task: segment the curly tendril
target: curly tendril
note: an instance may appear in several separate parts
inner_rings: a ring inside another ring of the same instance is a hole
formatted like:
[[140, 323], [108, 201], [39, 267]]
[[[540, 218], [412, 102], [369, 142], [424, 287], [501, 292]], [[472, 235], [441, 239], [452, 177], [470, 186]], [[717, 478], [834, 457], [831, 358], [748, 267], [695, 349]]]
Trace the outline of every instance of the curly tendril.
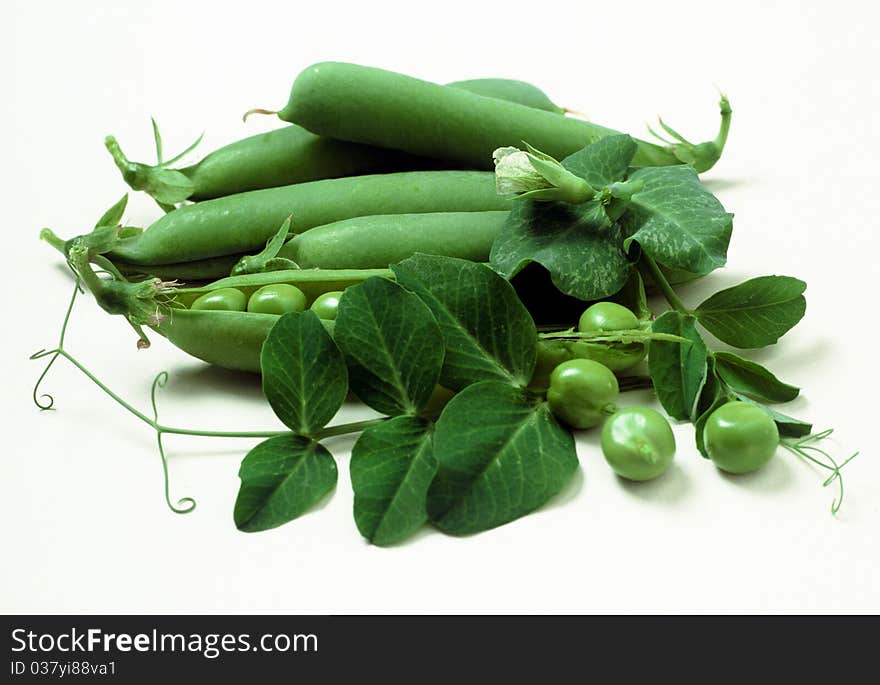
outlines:
[[158, 421], [157, 394], [159, 389], [165, 387], [169, 378], [168, 371], [162, 371], [154, 378], [151, 389], [151, 402], [153, 410], [154, 424], [156, 429], [157, 443], [163, 469], [164, 489], [165, 500], [168, 506], [174, 513], [183, 514], [192, 512], [196, 506], [195, 500], [190, 497], [184, 497], [178, 500], [176, 507], [172, 502], [170, 496], [170, 482], [167, 459], [162, 440], [163, 431]]
[[81, 289], [80, 280], [76, 278], [74, 288], [63, 320], [57, 348], [51, 350], [41, 349], [30, 356], [29, 360], [37, 360], [51, 355], [51, 358], [35, 383], [32, 394], [33, 401], [38, 408], [43, 411], [54, 409], [54, 397], [47, 393], [39, 395], [40, 386], [55, 362], [62, 352], [64, 346], [65, 336], [76, 298]]
[[[838, 494], [832, 502], [831, 509], [832, 514], [836, 514], [840, 510], [844, 495], [844, 486], [841, 470], [860, 453], [857, 451], [839, 464], [828, 452], [814, 444], [829, 437], [833, 433], [833, 429], [828, 429], [819, 433], [811, 434], [797, 440], [784, 440], [780, 443], [791, 452], [822, 468], [832, 472], [823, 483], [824, 488], [836, 481], [838, 485]], [[819, 455], [820, 459], [812, 455]], [[824, 463], [823, 459], [831, 463]]]

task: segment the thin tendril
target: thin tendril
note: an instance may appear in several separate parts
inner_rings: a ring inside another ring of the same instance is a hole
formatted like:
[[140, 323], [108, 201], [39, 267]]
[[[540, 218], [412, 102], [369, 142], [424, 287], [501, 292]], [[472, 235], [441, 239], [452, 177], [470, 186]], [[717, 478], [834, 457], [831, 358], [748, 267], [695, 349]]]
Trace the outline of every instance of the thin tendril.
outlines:
[[30, 360], [36, 360], [52, 354], [51, 358], [35, 383], [32, 394], [32, 398], [37, 407], [42, 411], [54, 409], [54, 397], [47, 393], [38, 396], [39, 389], [42, 382], [57, 359], [63, 349], [66, 332], [77, 295], [80, 291], [80, 283], [77, 277], [74, 287], [63, 321], [62, 325], [57, 349], [49, 351], [43, 349], [30, 356]]
[[[814, 444], [808, 444], [817, 442], [829, 437], [833, 433], [833, 429], [827, 429], [819, 433], [808, 435], [796, 441], [783, 440], [781, 444], [791, 452], [832, 473], [823, 483], [824, 488], [837, 480], [838, 486], [838, 495], [832, 502], [831, 511], [834, 515], [840, 510], [844, 496], [844, 486], [841, 471], [844, 466], [857, 456], [860, 452], [855, 452], [840, 464], [827, 452]], [[830, 462], [830, 466], [812, 455], [811, 452], [820, 455]]]
[[151, 389], [151, 402], [153, 410], [154, 422], [156, 426], [157, 443], [163, 471], [165, 502], [174, 513], [185, 514], [192, 512], [196, 506], [195, 500], [190, 497], [184, 497], [178, 500], [176, 507], [172, 502], [170, 496], [170, 482], [167, 459], [164, 449], [162, 439], [163, 432], [158, 422], [157, 394], [158, 390], [166, 385], [169, 377], [168, 371], [162, 371], [155, 377]]

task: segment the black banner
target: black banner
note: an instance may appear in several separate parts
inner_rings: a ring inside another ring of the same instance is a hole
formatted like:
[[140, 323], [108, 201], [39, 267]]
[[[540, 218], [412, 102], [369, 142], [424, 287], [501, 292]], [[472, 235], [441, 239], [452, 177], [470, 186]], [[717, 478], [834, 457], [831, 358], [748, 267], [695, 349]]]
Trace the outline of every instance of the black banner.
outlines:
[[2, 682], [66, 681], [175, 682], [192, 677], [246, 678], [273, 674], [290, 680], [306, 676], [333, 683], [342, 674], [384, 682], [409, 682], [447, 678], [457, 683], [473, 682], [477, 677], [496, 682], [557, 682], [576, 674], [585, 679], [617, 674], [620, 678], [698, 676], [711, 679], [739, 676], [763, 681], [773, 672], [790, 679], [797, 671], [817, 677], [839, 677], [873, 653], [857, 647], [865, 638], [878, 636], [879, 617], [760, 617], [446, 616], [2, 616], [7, 661]]

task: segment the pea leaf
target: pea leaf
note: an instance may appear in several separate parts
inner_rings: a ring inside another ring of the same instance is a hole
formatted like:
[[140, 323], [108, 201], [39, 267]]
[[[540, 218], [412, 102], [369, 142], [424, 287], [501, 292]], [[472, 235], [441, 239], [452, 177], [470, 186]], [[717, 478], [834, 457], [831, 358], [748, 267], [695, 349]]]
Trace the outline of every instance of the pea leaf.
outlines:
[[379, 545], [393, 544], [407, 538], [427, 521], [426, 499], [428, 489], [437, 469], [437, 463], [433, 455], [432, 425], [427, 420], [408, 416], [400, 416], [364, 430], [351, 451], [350, 473], [354, 495], [354, 516], [359, 532], [372, 543]]
[[704, 437], [705, 424], [709, 416], [720, 406], [730, 401], [731, 397], [718, 378], [715, 357], [710, 355], [707, 360], [707, 369], [706, 380], [700, 393], [696, 414], [698, 418], [694, 423], [696, 447], [704, 458], [710, 458], [705, 446]]
[[507, 279], [511, 278], [531, 262], [539, 263], [549, 271], [554, 284], [561, 292], [583, 300], [601, 299], [617, 292], [625, 283], [629, 274], [630, 263], [622, 247], [623, 235], [618, 226], [610, 221], [603, 206], [596, 200], [577, 205], [560, 202], [544, 202], [521, 200], [515, 202], [501, 231], [493, 244], [490, 256], [491, 266]]
[[787, 402], [797, 397], [799, 393], [799, 388], [782, 382], [763, 366], [734, 354], [725, 352], [716, 352], [715, 357], [715, 366], [717, 375], [732, 389], [755, 399], [771, 402]]
[[563, 159], [561, 163], [568, 170], [583, 178], [595, 189], [601, 189], [617, 181], [624, 179], [637, 150], [637, 144], [628, 134], [609, 136], [587, 146]]
[[434, 445], [439, 468], [428, 494], [428, 513], [435, 526], [449, 533], [468, 534], [496, 527], [529, 513], [546, 502], [568, 482], [578, 464], [574, 441], [569, 431], [559, 425], [544, 403], [536, 404], [528, 398], [523, 390], [498, 381], [485, 381], [470, 386], [454, 397], [446, 407], [436, 425]]
[[535, 362], [537, 333], [533, 320], [509, 283], [485, 265], [452, 258], [418, 254], [391, 267], [398, 282], [418, 296], [430, 309], [439, 324], [446, 353], [440, 380], [442, 385], [452, 390], [459, 390], [474, 382], [492, 379], [523, 386], [528, 384]]
[[669, 415], [678, 420], [695, 420], [698, 400], [707, 376], [707, 349], [696, 328], [696, 318], [672, 310], [660, 316], [653, 324], [652, 331], [672, 334], [688, 339], [690, 343], [681, 343], [661, 341], [651, 341], [649, 348], [649, 372], [659, 400]]
[[396, 283], [382, 277], [372, 277], [358, 285], [349, 287], [340, 302], [333, 334], [348, 363], [351, 387], [357, 396], [366, 404], [376, 410], [391, 416], [417, 413], [428, 400], [438, 379], [443, 362], [444, 350], [440, 329], [430, 310], [419, 298]]
[[770, 416], [775, 422], [779, 431], [780, 435], [787, 437], [802, 437], [810, 434], [812, 430], [812, 424], [808, 422], [786, 415], [771, 408], [760, 402], [754, 400], [744, 394], [738, 393], [734, 393], [736, 399], [748, 402], [757, 406]]
[[319, 319], [312, 311], [288, 313], [280, 317], [271, 329], [263, 345], [260, 359], [262, 374], [263, 392], [274, 411], [284, 424], [300, 435], [311, 435], [325, 426], [340, 408], [348, 392], [347, 372], [343, 356]]
[[732, 215], [728, 214], [718, 200], [702, 186], [695, 170], [688, 165], [663, 167], [646, 167], [635, 170], [629, 177], [629, 182], [640, 182], [643, 188], [633, 195], [627, 208], [619, 222], [628, 236], [624, 244], [626, 250], [634, 241], [650, 256], [664, 266], [703, 275], [725, 264], [727, 250], [732, 230]]
[[757, 348], [773, 344], [802, 318], [805, 312], [806, 302], [803, 294], [807, 284], [796, 278], [785, 276], [763, 276], [751, 279], [733, 287], [717, 292], [699, 305], [695, 311], [701, 325], [722, 341], [739, 348]]
[[302, 515], [335, 486], [337, 479], [337, 468], [332, 456], [322, 445], [306, 437], [290, 433], [265, 440], [250, 451], [243, 460], [239, 472], [241, 484], [234, 508], [234, 521], [237, 528], [245, 532], [255, 532], [277, 527]]

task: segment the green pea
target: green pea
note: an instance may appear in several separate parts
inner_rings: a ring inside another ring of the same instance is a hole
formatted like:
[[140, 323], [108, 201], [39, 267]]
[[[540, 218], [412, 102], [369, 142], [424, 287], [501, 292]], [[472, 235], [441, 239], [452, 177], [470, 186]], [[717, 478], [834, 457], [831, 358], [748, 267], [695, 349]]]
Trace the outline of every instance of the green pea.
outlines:
[[240, 312], [245, 311], [247, 300], [243, 292], [234, 288], [220, 288], [206, 293], [197, 298], [191, 305], [191, 309], [198, 310], [235, 311]]
[[578, 330], [582, 332], [611, 332], [621, 330], [631, 330], [639, 327], [639, 321], [634, 313], [622, 305], [612, 302], [599, 302], [592, 305], [585, 310], [579, 319]]
[[662, 414], [650, 408], [633, 407], [622, 409], [613, 414], [604, 424], [601, 434], [601, 447], [606, 460], [617, 475], [630, 480], [641, 481], [650, 480], [659, 476], [667, 470], [672, 463], [676, 447], [674, 435], [668, 422]]
[[555, 416], [576, 429], [587, 429], [598, 425], [606, 415], [614, 411], [614, 404], [618, 398], [619, 390], [617, 379], [609, 369], [595, 361], [584, 359], [576, 359], [564, 362], [556, 367], [550, 377], [550, 386], [547, 393], [548, 405]]
[[[631, 330], [639, 328], [639, 320], [631, 310], [619, 304], [612, 302], [599, 302], [592, 305], [584, 311], [579, 320], [578, 331], [592, 333], [611, 332], [623, 330]], [[603, 346], [594, 354], [589, 357], [606, 365], [614, 371], [621, 371], [631, 368], [643, 360], [647, 352], [647, 347], [639, 342], [628, 344], [616, 344]]]
[[777, 426], [771, 417], [758, 407], [748, 402], [736, 401], [722, 405], [709, 416], [704, 427], [704, 442], [707, 453], [718, 468], [728, 473], [739, 474], [751, 472], [766, 464], [774, 455], [779, 443], [779, 435]]
[[303, 312], [306, 307], [306, 295], [298, 288], [290, 284], [281, 283], [267, 285], [260, 288], [253, 293], [247, 303], [247, 311], [252, 313], [271, 314], [279, 315], [290, 312]]
[[310, 308], [321, 320], [334, 320], [336, 319], [339, 302], [343, 294], [343, 291], [332, 291], [320, 295], [312, 304]]

